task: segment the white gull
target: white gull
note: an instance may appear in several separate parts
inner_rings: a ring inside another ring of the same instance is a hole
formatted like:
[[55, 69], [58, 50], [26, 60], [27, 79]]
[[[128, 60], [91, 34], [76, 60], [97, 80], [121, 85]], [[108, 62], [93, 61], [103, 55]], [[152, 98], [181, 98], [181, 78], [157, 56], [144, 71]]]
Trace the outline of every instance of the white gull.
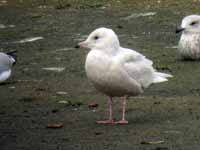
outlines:
[[[148, 59], [143, 55], [133, 50], [126, 48], [121, 47], [117, 36], [112, 29], [104, 28], [98, 28], [89, 35], [87, 39], [79, 44], [80, 47], [91, 49], [87, 56], [85, 64], [85, 68], [87, 76], [91, 81], [97, 90], [109, 96], [109, 101], [108, 99], [109, 107], [109, 116], [108, 120], [102, 121], [97, 121], [97, 123], [106, 124], [115, 124], [113, 123], [122, 124], [126, 124], [129, 122], [125, 118], [125, 112], [127, 100], [128, 96], [135, 96], [139, 94], [143, 93], [144, 89], [151, 85], [153, 83], [157, 83], [167, 81], [167, 78], [172, 76], [168, 74], [157, 72], [152, 66], [152, 61]], [[120, 97], [124, 96], [123, 104], [122, 119], [116, 122], [113, 121], [112, 112], [112, 97]]]

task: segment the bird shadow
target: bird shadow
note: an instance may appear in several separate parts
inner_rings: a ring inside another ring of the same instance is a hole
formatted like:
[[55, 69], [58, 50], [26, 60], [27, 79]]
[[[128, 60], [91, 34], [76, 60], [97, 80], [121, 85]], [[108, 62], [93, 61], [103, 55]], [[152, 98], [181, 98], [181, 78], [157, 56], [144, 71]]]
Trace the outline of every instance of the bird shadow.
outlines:
[[9, 81], [1, 83], [0, 82], [0, 86], [12, 85], [17, 83], [17, 81]]
[[178, 61], [183, 62], [196, 62], [200, 61], [200, 59], [196, 59], [188, 58], [178, 58]]

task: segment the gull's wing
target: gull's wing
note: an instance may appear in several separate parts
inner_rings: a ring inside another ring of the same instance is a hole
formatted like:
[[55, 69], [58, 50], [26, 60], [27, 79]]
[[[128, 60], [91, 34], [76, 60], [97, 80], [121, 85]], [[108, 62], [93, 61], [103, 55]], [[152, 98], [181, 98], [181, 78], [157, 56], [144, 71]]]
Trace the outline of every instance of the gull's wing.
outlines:
[[9, 70], [9, 68], [2, 66], [0, 66], [0, 74], [4, 73], [4, 72]]
[[118, 58], [123, 67], [123, 69], [129, 76], [131, 78], [138, 82], [141, 86], [142, 87], [147, 87], [152, 83], [153, 83], [154, 74], [154, 70], [152, 66], [153, 62], [145, 57], [145, 56], [133, 50], [129, 49], [121, 48], [120, 50], [119, 57], [120, 58]]
[[0, 66], [0, 83], [8, 79], [11, 74], [11, 70], [6, 67], [4, 67]]
[[10, 61], [11, 61], [8, 55], [4, 53], [0, 52], [0, 67], [9, 67]]

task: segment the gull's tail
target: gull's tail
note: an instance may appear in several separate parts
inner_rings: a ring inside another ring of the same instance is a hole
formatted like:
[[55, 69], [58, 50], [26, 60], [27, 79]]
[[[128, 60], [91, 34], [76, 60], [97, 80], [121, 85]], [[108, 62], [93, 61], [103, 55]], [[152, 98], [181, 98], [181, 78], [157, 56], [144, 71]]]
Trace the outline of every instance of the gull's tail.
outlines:
[[11, 59], [14, 65], [15, 63], [16, 65], [17, 59], [17, 53], [16, 55], [17, 51], [15, 50], [13, 51], [11, 51], [6, 53]]
[[154, 75], [153, 83], [158, 83], [168, 81], [167, 77], [168, 78], [173, 77], [172, 75], [164, 73], [159, 72], [155, 72]]

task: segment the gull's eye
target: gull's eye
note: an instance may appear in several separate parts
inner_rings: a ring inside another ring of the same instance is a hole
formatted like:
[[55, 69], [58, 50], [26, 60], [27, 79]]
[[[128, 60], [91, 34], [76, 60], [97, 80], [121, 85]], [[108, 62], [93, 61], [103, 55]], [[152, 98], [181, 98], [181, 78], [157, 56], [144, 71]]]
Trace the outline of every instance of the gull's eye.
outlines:
[[190, 23], [190, 25], [194, 25], [198, 23], [195, 21], [194, 21]]
[[98, 36], [94, 36], [94, 40], [98, 40], [100, 38]]

